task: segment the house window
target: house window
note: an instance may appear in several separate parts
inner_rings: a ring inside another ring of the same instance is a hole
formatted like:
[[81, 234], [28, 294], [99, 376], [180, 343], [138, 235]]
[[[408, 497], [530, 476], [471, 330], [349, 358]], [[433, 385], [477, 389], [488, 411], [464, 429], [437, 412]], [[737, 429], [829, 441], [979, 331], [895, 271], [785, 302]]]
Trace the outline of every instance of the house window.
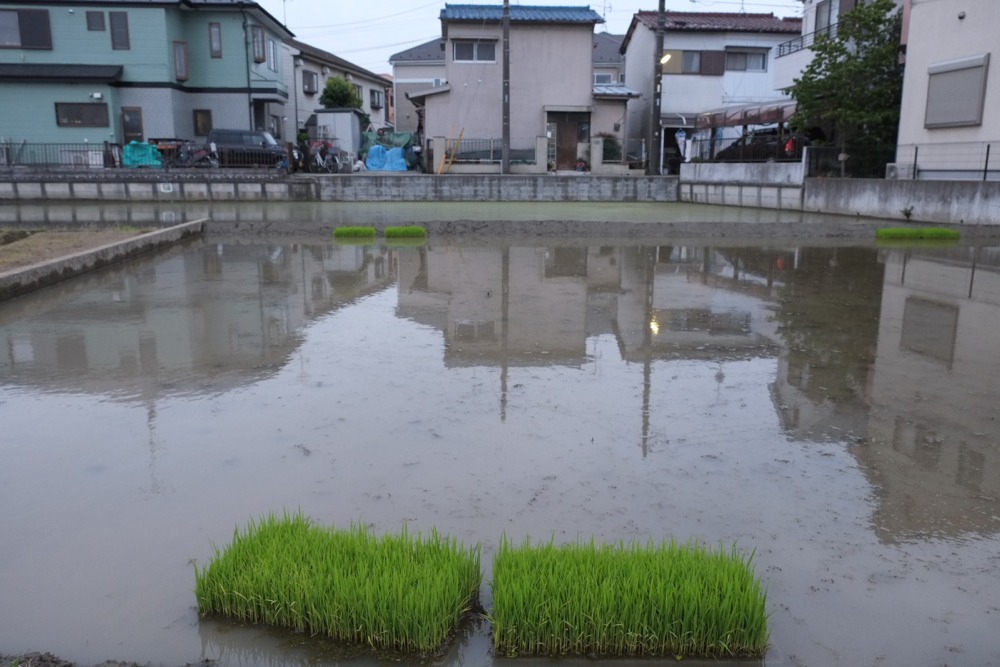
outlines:
[[307, 94], [314, 94], [318, 92], [319, 86], [319, 77], [318, 73], [310, 71], [303, 71], [303, 92]]
[[59, 127], [109, 127], [109, 112], [107, 103], [55, 103], [56, 122]]
[[88, 31], [106, 31], [104, 11], [86, 11], [86, 17], [87, 27]]
[[594, 73], [594, 84], [601, 85], [608, 85], [613, 83], [613, 75], [608, 73]]
[[822, 0], [816, 4], [815, 25], [814, 31], [817, 32], [827, 31], [829, 29], [831, 21], [831, 4], [830, 0]]
[[20, 9], [0, 11], [0, 48], [9, 47], [28, 49], [52, 49], [52, 41], [48, 10], [37, 10]]
[[363, 90], [362, 86], [358, 84], [354, 84], [355, 91], [359, 100], [363, 100]]
[[381, 109], [384, 105], [384, 92], [380, 90], [373, 89], [369, 91], [370, 93], [370, 107], [373, 109]]
[[180, 81], [186, 81], [189, 77], [188, 46], [186, 42], [176, 40], [173, 44], [175, 71], [175, 78]]
[[209, 32], [210, 54], [211, 58], [222, 58], [222, 44], [221, 23], [209, 23]]
[[197, 136], [207, 136], [212, 129], [212, 115], [211, 110], [203, 109], [195, 109], [193, 112], [193, 116], [194, 134]]
[[255, 63], [260, 63], [265, 62], [266, 58], [265, 47], [265, 37], [263, 28], [260, 26], [252, 26], [253, 57]]
[[726, 70], [731, 71], [766, 72], [766, 52], [757, 50], [752, 51], [732, 50], [726, 50]]
[[110, 23], [112, 48], [114, 50], [130, 50], [130, 41], [128, 21], [128, 16], [127, 12], [117, 11], [110, 11], [108, 14]]
[[682, 51], [678, 50], [672, 51], [667, 50], [663, 54], [671, 56], [661, 66], [662, 74], [687, 74], [719, 76], [725, 72], [725, 51]]
[[925, 116], [925, 128], [931, 129], [982, 125], [989, 59], [989, 54], [974, 56], [950, 61], [931, 66], [928, 70], [928, 87]]
[[269, 37], [266, 40], [267, 52], [266, 56], [267, 67], [271, 70], [277, 72], [278, 68], [278, 51], [277, 42]]
[[676, 51], [666, 51], [664, 56], [670, 55], [668, 59], [662, 63], [662, 73], [667, 74], [699, 74], [701, 66], [701, 51]]
[[453, 43], [453, 60], [456, 62], [496, 62], [496, 43], [491, 41], [456, 40]]

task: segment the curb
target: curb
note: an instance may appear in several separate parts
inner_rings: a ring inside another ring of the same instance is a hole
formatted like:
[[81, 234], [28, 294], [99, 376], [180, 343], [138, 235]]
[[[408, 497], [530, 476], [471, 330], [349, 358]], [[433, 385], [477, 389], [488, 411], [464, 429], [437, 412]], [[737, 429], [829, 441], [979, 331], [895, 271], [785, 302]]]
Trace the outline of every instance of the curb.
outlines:
[[202, 235], [207, 219], [200, 219], [141, 235], [125, 240], [55, 259], [0, 273], [0, 301], [21, 295], [141, 254], [147, 253], [190, 237]]

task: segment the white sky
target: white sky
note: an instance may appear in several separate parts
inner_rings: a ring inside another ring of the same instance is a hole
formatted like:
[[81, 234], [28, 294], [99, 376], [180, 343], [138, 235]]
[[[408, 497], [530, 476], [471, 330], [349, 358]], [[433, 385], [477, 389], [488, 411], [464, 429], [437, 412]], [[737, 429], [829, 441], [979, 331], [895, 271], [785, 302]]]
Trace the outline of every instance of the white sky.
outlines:
[[[299, 40], [332, 53], [374, 73], [392, 73], [387, 60], [391, 55], [440, 36], [439, 14], [446, 0], [257, 0], [260, 5], [277, 19], [284, 22]], [[606, 23], [597, 26], [597, 30], [621, 34], [626, 32], [632, 17], [638, 11], [656, 11], [659, 0], [528, 0], [523, 2], [511, 0], [511, 4], [554, 6], [588, 6], [605, 17]], [[800, 17], [802, 13], [802, 0], [665, 0], [666, 10], [683, 11], [772, 13], [780, 17]], [[449, 0], [449, 4], [484, 4], [501, 5], [503, 0]]]

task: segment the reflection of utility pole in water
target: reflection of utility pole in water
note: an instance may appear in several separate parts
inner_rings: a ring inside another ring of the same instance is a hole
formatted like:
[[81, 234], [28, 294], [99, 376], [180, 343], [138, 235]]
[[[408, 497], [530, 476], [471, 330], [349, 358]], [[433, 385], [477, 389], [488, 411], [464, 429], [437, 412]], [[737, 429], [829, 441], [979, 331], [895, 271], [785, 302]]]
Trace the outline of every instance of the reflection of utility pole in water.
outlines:
[[508, 373], [509, 369], [508, 350], [510, 275], [510, 253], [509, 246], [504, 246], [501, 255], [502, 259], [501, 266], [501, 277], [502, 281], [501, 290], [501, 394], [500, 412], [501, 422], [505, 422], [508, 396]]
[[649, 449], [651, 387], [651, 375], [653, 323], [653, 277], [655, 273], [655, 248], [648, 248], [641, 246], [639, 250], [643, 276], [644, 299], [643, 338], [644, 357], [643, 362], [643, 391], [642, 406], [641, 446], [643, 458], [647, 456]]

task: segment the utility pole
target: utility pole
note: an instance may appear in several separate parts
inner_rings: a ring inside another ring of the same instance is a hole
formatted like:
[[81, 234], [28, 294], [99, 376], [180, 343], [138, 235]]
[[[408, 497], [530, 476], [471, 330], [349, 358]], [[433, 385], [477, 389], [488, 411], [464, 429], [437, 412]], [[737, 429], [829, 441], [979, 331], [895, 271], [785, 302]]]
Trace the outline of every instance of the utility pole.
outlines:
[[502, 19], [502, 39], [503, 43], [502, 68], [502, 96], [502, 137], [501, 174], [510, 174], [510, 35], [510, 7], [509, 0], [504, 0]]
[[661, 130], [662, 66], [664, 62], [665, 0], [659, 0], [655, 34], [653, 96], [651, 107], [650, 124], [648, 135], [649, 148], [646, 172], [647, 175], [658, 175], [660, 171], [660, 158], [662, 147]]

